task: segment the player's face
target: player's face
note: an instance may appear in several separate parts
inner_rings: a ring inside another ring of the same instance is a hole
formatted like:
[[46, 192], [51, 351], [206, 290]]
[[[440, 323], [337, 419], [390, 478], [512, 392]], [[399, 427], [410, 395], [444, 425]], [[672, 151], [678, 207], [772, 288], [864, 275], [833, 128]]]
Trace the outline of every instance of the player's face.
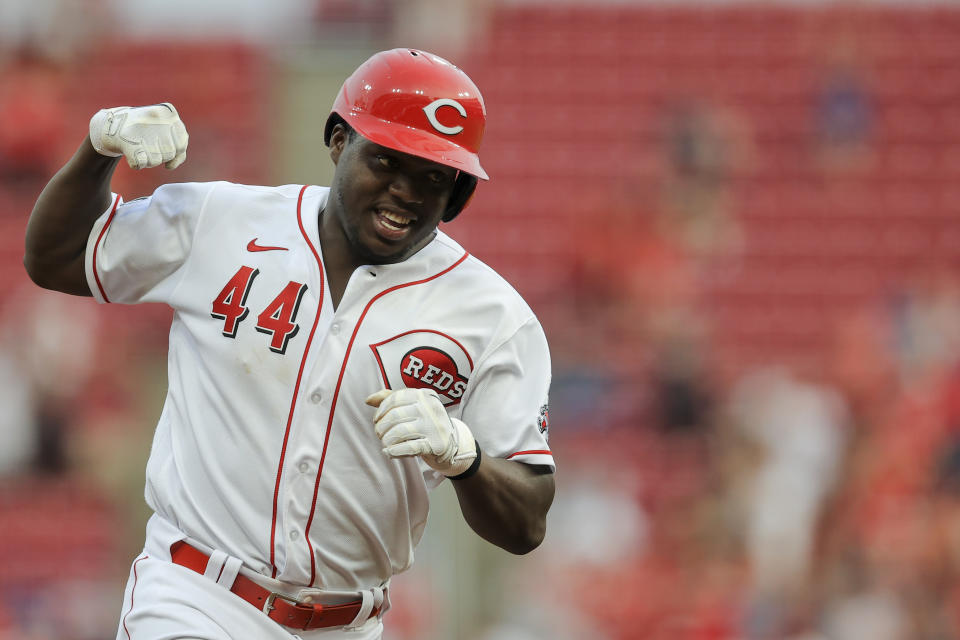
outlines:
[[327, 212], [337, 216], [351, 251], [364, 263], [385, 263], [401, 261], [429, 242], [444, 213], [453, 189], [456, 169], [377, 145], [358, 134], [348, 135], [342, 127], [336, 127], [331, 138], [331, 156], [336, 166]]

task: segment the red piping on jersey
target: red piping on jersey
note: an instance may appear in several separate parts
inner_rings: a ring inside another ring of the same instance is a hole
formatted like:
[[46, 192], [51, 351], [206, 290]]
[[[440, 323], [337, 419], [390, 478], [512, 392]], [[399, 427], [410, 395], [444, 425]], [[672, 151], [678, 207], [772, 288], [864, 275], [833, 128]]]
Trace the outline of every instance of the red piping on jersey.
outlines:
[[275, 541], [279, 493], [287, 445], [298, 394], [307, 357], [322, 312], [325, 287], [324, 280], [324, 269], [321, 257], [311, 242], [303, 226], [301, 209], [304, 192], [309, 186], [303, 186], [300, 191], [297, 203], [297, 214], [298, 224], [303, 237], [310, 248], [318, 264], [320, 275], [320, 293], [314, 322], [307, 339], [297, 376], [292, 397], [284, 434], [276, 478], [273, 505], [270, 540], [270, 562], [272, 569], [272, 577], [276, 579], [277, 571], [275, 560]]
[[127, 612], [123, 617], [122, 624], [128, 640], [131, 638], [126, 622], [127, 617], [132, 611], [134, 603], [134, 595], [138, 580], [137, 569], [137, 564], [141, 561], [148, 558], [150, 556], [144, 555], [136, 560], [133, 564], [134, 581], [131, 590], [130, 607]]
[[505, 459], [510, 459], [517, 456], [524, 455], [552, 455], [552, 452], [548, 450], [528, 450], [524, 451], [519, 451], [510, 455]]
[[414, 329], [397, 335], [377, 343], [369, 345], [378, 363], [385, 386], [389, 388], [387, 377], [380, 355], [377, 351], [377, 347], [392, 341], [398, 338], [415, 333], [433, 333], [444, 337], [450, 340], [458, 346], [462, 350], [468, 361], [472, 372], [474, 367], [472, 359], [469, 353], [466, 349], [460, 342], [448, 335], [439, 331], [428, 329]]
[[315, 560], [312, 545], [309, 538], [309, 534], [314, 514], [323, 467], [340, 388], [353, 343], [366, 315], [373, 303], [385, 295], [399, 289], [425, 283], [435, 279], [451, 271], [465, 261], [469, 254], [465, 252], [458, 260], [443, 270], [429, 277], [419, 280], [394, 286], [383, 291], [373, 297], [365, 306], [355, 326], [347, 347], [331, 402], [331, 407], [322, 452], [315, 484], [314, 494], [304, 536], [310, 549], [311, 569], [310, 584], [314, 584], [315, 576]]
[[110, 214], [100, 233], [94, 246], [92, 258], [92, 265], [94, 277], [98, 288], [105, 302], [110, 302], [103, 287], [97, 271], [97, 255], [99, 246], [109, 226], [113, 220], [121, 197], [117, 195], [114, 200], [113, 206]]

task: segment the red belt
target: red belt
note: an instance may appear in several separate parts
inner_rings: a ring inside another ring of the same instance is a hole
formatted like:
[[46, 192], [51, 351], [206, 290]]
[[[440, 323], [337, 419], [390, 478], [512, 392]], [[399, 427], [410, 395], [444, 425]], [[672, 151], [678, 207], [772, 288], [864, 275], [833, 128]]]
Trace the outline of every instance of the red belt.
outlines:
[[[300, 602], [281, 594], [269, 591], [243, 575], [238, 574], [230, 590], [242, 599], [261, 610], [271, 619], [284, 626], [304, 630], [348, 625], [356, 618], [362, 606], [362, 601], [336, 605], [309, 604]], [[171, 554], [173, 562], [201, 574], [205, 573], [209, 556], [184, 541], [180, 541], [171, 545]], [[378, 616], [382, 607], [374, 607], [369, 617]]]

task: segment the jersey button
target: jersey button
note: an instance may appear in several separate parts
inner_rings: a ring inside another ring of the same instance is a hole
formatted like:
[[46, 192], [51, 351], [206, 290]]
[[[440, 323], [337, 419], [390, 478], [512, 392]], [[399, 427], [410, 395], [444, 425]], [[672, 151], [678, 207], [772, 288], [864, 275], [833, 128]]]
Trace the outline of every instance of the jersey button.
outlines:
[[311, 402], [315, 404], [319, 404], [320, 403], [322, 399], [322, 395], [320, 392], [316, 391], [311, 394], [310, 398]]
[[289, 536], [290, 540], [297, 540], [299, 537], [299, 532], [295, 530], [294, 530], [290, 532]]
[[339, 334], [340, 332], [340, 324], [336, 323], [332, 325], [330, 329], [330, 333], [335, 336]]
[[301, 461], [298, 466], [298, 470], [302, 473], [307, 473], [310, 468], [310, 464], [305, 461]]

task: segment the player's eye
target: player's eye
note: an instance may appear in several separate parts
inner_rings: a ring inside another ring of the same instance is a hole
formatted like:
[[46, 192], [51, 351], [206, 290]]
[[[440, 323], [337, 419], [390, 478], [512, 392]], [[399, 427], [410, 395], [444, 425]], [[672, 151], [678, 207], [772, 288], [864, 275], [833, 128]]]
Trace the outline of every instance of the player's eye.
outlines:
[[396, 160], [392, 157], [381, 154], [376, 155], [376, 159], [381, 167], [389, 169], [393, 169], [396, 168], [397, 164]]
[[428, 173], [427, 177], [431, 184], [438, 186], [442, 186], [447, 184], [450, 180], [450, 176], [444, 173], [436, 171]]

